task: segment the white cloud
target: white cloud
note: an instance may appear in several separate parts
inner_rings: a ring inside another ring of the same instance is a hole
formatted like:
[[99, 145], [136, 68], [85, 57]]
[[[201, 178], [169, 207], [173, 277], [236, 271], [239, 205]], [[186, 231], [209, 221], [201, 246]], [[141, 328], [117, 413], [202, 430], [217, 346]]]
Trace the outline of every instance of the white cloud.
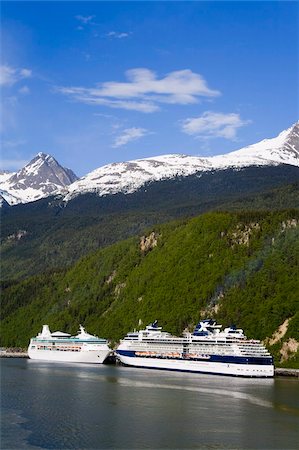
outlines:
[[181, 122], [183, 132], [187, 134], [206, 139], [220, 137], [227, 139], [234, 140], [238, 129], [239, 128], [248, 124], [252, 121], [241, 119], [240, 115], [235, 113], [227, 113], [227, 114], [208, 111], [195, 118], [190, 118], [186, 119]]
[[130, 32], [121, 32], [111, 31], [106, 34], [107, 38], [108, 37], [119, 39], [121, 39], [129, 37], [132, 33]]
[[150, 133], [145, 129], [132, 127], [134, 128], [130, 128], [123, 130], [122, 134], [117, 137], [114, 142], [113, 146], [114, 148], [119, 147], [125, 145], [130, 142], [141, 138]]
[[110, 81], [102, 83], [98, 83], [95, 88], [75, 87], [62, 87], [57, 89], [62, 93], [70, 96], [80, 102], [88, 104], [97, 104], [115, 108], [140, 111], [147, 113], [157, 111], [160, 103], [179, 104], [183, 105], [197, 103], [200, 97], [205, 97], [212, 98], [220, 95], [220, 91], [211, 90], [202, 76], [187, 69], [178, 71], [174, 71], [168, 74], [163, 78], [158, 79], [154, 71], [144, 68], [137, 68], [126, 71], [127, 82], [118, 82]]
[[29, 87], [25, 85], [26, 86], [21, 87], [18, 91], [20, 94], [25, 95], [29, 94], [30, 92], [30, 91]]
[[32, 76], [32, 71], [30, 69], [22, 68], [24, 69], [20, 69], [20, 74], [21, 78], [28, 78]]
[[20, 68], [22, 69], [12, 67], [4, 64], [0, 66], [0, 85], [3, 86], [11, 86], [23, 79], [30, 78], [32, 75], [32, 71], [26, 68]]
[[91, 15], [87, 16], [78, 15], [74, 17], [80, 22], [85, 25], [90, 24], [92, 24], [92, 20], [96, 17], [95, 15]]

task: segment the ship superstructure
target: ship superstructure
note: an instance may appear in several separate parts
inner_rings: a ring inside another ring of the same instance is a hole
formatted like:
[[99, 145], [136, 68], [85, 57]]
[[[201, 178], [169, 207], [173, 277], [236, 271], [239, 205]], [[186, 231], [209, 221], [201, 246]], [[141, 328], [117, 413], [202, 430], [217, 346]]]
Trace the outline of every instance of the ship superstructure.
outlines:
[[247, 339], [242, 330], [232, 326], [221, 330], [222, 326], [217, 324], [214, 320], [207, 319], [199, 322], [193, 333], [186, 333], [181, 337], [176, 337], [167, 332], [162, 331], [162, 327], [159, 327], [156, 321], [148, 326], [143, 330], [129, 333], [120, 343], [116, 351], [116, 357], [124, 364], [139, 367], [218, 374], [253, 377], [272, 377], [274, 373], [273, 359], [268, 351], [260, 341]]
[[35, 337], [31, 339], [28, 349], [28, 356], [32, 359], [61, 362], [74, 362], [100, 364], [104, 362], [111, 352], [107, 340], [99, 338], [86, 332], [84, 328], [80, 324], [80, 330], [76, 336], [71, 336], [70, 334], [58, 331], [51, 333], [48, 325], [43, 325], [42, 332]]

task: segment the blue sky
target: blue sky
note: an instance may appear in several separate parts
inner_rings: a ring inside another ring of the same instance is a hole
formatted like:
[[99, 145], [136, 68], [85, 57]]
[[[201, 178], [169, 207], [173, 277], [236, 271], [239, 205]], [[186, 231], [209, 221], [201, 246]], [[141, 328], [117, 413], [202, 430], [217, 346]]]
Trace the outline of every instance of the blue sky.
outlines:
[[267, 137], [273, 137], [298, 120], [298, 2], [80, 2], [41, 2], [2, 2], [1, 88], [2, 120], [2, 168], [15, 171], [40, 151], [52, 154], [62, 165], [72, 168], [80, 177], [97, 167], [108, 163], [169, 153], [181, 153], [202, 156], [226, 153]]

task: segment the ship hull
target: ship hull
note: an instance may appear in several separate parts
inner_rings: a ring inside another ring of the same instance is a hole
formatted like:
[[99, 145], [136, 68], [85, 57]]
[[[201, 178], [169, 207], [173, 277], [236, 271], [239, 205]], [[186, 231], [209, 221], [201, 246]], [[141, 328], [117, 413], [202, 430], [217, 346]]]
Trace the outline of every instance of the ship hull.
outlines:
[[148, 358], [124, 355], [116, 351], [116, 356], [122, 364], [135, 367], [156, 369], [177, 371], [223, 375], [246, 377], [254, 377], [261, 378], [274, 376], [274, 368], [273, 364], [249, 364], [219, 362], [205, 361], [188, 361], [181, 359], [172, 360], [161, 358]]
[[93, 351], [82, 351], [78, 352], [66, 351], [61, 352], [52, 350], [37, 350], [28, 348], [28, 354], [29, 358], [35, 360], [49, 361], [58, 362], [81, 363], [96, 364], [102, 364], [107, 358], [112, 351], [106, 349]]

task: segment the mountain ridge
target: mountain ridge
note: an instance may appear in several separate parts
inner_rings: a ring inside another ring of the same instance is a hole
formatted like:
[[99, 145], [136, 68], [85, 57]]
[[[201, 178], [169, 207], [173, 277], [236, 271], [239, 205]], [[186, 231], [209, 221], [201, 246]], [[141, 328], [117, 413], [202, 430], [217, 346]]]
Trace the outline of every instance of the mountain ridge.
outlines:
[[[16, 173], [10, 174], [0, 174], [0, 182], [2, 196], [10, 205], [29, 202], [51, 195], [61, 195], [66, 203], [76, 196], [87, 193], [95, 193], [100, 196], [111, 195], [118, 193], [129, 194], [136, 191], [146, 184], [180, 176], [185, 177], [196, 174], [200, 175], [209, 171], [232, 169], [239, 170], [244, 167], [257, 166], [276, 166], [282, 164], [299, 166], [299, 121], [289, 128], [281, 132], [277, 137], [263, 140], [257, 143], [226, 154], [209, 157], [190, 156], [182, 154], [171, 154], [139, 159], [123, 162], [110, 164], [97, 168], [79, 179], [70, 169], [62, 168], [52, 156], [40, 153], [22, 169]], [[38, 173], [42, 162], [47, 162], [48, 166], [55, 165], [60, 168], [58, 176], [46, 181]]]

